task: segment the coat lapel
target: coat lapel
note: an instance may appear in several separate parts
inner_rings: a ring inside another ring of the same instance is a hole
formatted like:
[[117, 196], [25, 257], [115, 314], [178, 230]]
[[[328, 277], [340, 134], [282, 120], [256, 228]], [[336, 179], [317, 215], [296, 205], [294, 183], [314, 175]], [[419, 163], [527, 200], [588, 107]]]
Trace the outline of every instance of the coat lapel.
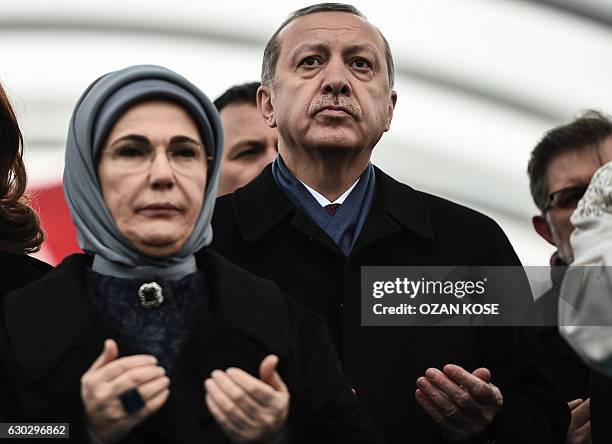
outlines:
[[315, 241], [339, 255], [343, 256], [342, 252], [335, 242], [313, 221], [293, 204], [285, 194], [277, 185], [272, 175], [271, 166], [267, 166], [256, 179], [247, 186], [236, 191], [234, 195], [234, 209], [240, 232], [247, 242], [253, 242], [262, 238], [284, 219], [291, 217], [290, 226], [294, 229], [303, 233], [307, 238]]
[[343, 258], [344, 254], [340, 248], [319, 225], [303, 212], [299, 209], [295, 208], [294, 216], [290, 223], [291, 227], [303, 233], [307, 238], [316, 242]]
[[234, 208], [240, 232], [247, 242], [253, 242], [261, 238], [284, 219], [294, 212], [295, 208], [291, 201], [278, 187], [275, 182], [269, 164], [257, 178], [245, 187], [239, 189], [233, 194]]
[[405, 230], [411, 232], [428, 239], [434, 239], [434, 233], [428, 208], [415, 190], [406, 185], [399, 183], [376, 167], [375, 166], [376, 188], [374, 200], [365, 224], [350, 254], [355, 254], [369, 245], [385, 237], [397, 234]]

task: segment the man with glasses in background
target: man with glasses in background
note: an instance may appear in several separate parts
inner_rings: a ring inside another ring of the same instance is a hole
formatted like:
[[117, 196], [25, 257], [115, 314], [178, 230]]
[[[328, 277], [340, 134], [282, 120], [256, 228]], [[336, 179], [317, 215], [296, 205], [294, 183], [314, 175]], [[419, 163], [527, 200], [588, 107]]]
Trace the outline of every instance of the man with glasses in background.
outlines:
[[[573, 253], [569, 238], [574, 228], [570, 221], [570, 217], [587, 188], [594, 173], [608, 160], [612, 159], [612, 120], [604, 114], [594, 111], [586, 111], [572, 122], [555, 128], [547, 132], [532, 152], [528, 167], [531, 194], [541, 213], [533, 217], [532, 222], [537, 233], [558, 249], [550, 259], [553, 288], [536, 300], [536, 308], [541, 318], [549, 321], [557, 319], [559, 290], [566, 267], [573, 261]], [[547, 321], [548, 326], [538, 328], [538, 338], [542, 351], [544, 365], [565, 396], [572, 413], [572, 420], [567, 438], [568, 443], [591, 443], [589, 370], [560, 335], [557, 328]]]

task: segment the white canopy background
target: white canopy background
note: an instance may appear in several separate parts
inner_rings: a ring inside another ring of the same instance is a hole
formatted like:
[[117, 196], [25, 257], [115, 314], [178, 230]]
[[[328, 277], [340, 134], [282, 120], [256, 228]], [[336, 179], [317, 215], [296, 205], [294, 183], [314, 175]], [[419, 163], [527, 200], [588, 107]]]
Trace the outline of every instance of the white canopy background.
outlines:
[[[529, 219], [537, 211], [530, 199], [526, 169], [529, 153], [545, 130], [570, 119], [577, 111], [592, 107], [612, 114], [612, 0], [516, 0], [410, 0], [404, 1], [353, 1], [386, 36], [391, 45], [396, 65], [398, 102], [392, 128], [375, 149], [374, 162], [402, 182], [474, 207], [496, 219], [507, 233], [524, 264], [546, 264], [552, 249], [534, 233]], [[93, 80], [108, 71], [139, 63], [162, 64], [190, 78], [213, 99], [230, 85], [259, 78], [260, 62], [265, 42], [290, 11], [312, 3], [301, 1], [204, 1], [100, 0], [72, 1], [1, 0], [0, 5], [0, 77], [18, 111], [26, 139], [27, 165], [32, 185], [61, 181], [64, 142], [72, 107], [82, 91]]]

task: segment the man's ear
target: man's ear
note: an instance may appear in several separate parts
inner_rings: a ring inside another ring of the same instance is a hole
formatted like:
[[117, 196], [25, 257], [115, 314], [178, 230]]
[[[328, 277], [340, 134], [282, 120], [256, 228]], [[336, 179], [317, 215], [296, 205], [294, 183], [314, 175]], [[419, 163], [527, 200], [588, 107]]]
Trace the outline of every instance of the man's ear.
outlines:
[[394, 109], [397, 101], [397, 95], [396, 91], [392, 90], [391, 90], [389, 100], [387, 120], [385, 128], [385, 132], [389, 130], [393, 116]]
[[257, 93], [257, 107], [263, 117], [265, 122], [269, 127], [274, 128], [276, 127], [276, 121], [272, 101], [272, 96], [271, 87], [262, 85], [258, 88]]
[[532, 217], [532, 223], [536, 232], [543, 238], [552, 245], [556, 246], [553, 240], [552, 232], [551, 231], [550, 226], [545, 216], [541, 215], [537, 215]]

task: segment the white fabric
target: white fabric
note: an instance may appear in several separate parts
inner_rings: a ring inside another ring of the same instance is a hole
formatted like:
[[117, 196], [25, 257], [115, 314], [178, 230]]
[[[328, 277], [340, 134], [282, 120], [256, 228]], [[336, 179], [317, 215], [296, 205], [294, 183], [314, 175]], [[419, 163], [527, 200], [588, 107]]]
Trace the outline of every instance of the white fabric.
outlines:
[[332, 204], [342, 204], [357, 184], [361, 178], [360, 176], [354, 184], [333, 202], [329, 201], [326, 197], [322, 195], [318, 192], [304, 183], [300, 181], [305, 187], [312, 195], [322, 207]]
[[565, 276], [562, 284], [559, 303], [559, 323], [560, 333], [582, 358], [592, 367], [612, 375], [612, 162], [608, 162], [595, 173], [587, 190], [571, 217], [571, 221], [575, 228], [570, 239], [575, 258]]

